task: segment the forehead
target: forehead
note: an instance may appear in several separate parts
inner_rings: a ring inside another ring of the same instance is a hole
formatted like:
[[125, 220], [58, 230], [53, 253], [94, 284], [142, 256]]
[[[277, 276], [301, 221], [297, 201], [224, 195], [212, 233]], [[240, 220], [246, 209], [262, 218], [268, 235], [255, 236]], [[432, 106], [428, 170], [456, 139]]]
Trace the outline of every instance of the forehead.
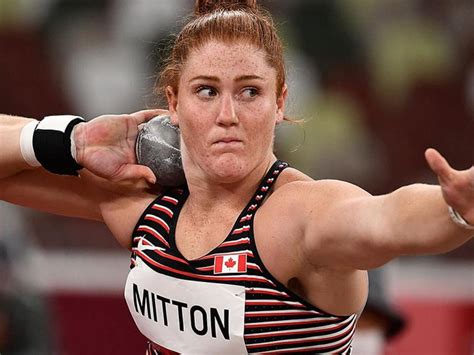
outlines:
[[187, 60], [183, 68], [182, 77], [191, 77], [201, 75], [217, 76], [223, 78], [229, 78], [242, 75], [257, 75], [266, 79], [274, 79], [276, 76], [276, 71], [267, 63], [265, 51], [251, 44], [244, 42], [234, 42], [228, 43], [217, 41], [210, 41], [202, 46], [191, 51]]

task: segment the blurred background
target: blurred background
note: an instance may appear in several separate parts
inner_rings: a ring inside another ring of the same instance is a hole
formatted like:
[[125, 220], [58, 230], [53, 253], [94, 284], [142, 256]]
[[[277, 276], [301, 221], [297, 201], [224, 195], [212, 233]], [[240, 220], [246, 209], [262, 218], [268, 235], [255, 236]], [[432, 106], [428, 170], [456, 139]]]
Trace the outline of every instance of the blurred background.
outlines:
[[[374, 194], [386, 193], [411, 182], [437, 183], [424, 160], [424, 150], [429, 147], [438, 148], [455, 168], [466, 169], [474, 163], [474, 2], [470, 0], [267, 0], [262, 3], [273, 13], [285, 44], [289, 87], [288, 117], [305, 121], [304, 125], [284, 124], [277, 128], [277, 155], [316, 179], [335, 178], [355, 183]], [[179, 28], [195, 3], [188, 0], [0, 0], [0, 112], [36, 118], [54, 114], [75, 114], [88, 118], [107, 113], [124, 113], [158, 105], [152, 93], [156, 73], [172, 34]], [[144, 354], [145, 340], [132, 323], [122, 293], [129, 266], [128, 252], [121, 250], [104, 225], [42, 214], [0, 202], [0, 354]], [[383, 329], [382, 349], [372, 354], [473, 354], [474, 347], [474, 245], [472, 241], [459, 249], [443, 256], [404, 257], [388, 264], [377, 278], [382, 305], [405, 323], [394, 333], [387, 334], [387, 323]]]

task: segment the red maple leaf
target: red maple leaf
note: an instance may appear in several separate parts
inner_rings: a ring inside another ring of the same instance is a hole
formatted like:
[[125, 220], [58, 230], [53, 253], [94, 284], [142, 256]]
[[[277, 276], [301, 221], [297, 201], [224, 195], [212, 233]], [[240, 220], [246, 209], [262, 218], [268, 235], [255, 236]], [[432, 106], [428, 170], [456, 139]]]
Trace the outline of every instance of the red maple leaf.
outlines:
[[231, 256], [225, 263], [225, 265], [227, 268], [231, 268], [235, 266], [236, 263], [232, 258]]

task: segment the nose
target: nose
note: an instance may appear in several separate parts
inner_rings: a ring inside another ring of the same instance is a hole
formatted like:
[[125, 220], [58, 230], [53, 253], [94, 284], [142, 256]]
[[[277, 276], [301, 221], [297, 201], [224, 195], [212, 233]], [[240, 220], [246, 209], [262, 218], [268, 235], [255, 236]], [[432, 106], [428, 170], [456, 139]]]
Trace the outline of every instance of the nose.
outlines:
[[231, 94], [226, 94], [221, 96], [221, 99], [219, 103], [220, 107], [219, 108], [219, 112], [216, 119], [216, 124], [224, 126], [229, 126], [236, 125], [239, 121], [237, 115], [233, 98]]

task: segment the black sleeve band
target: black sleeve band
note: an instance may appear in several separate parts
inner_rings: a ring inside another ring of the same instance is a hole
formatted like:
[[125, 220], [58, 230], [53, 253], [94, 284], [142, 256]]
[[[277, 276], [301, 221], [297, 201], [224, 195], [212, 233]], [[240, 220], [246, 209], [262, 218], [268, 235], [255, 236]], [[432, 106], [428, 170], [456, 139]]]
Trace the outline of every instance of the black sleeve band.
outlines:
[[75, 116], [48, 116], [39, 123], [33, 134], [33, 148], [37, 159], [46, 170], [56, 174], [78, 176], [78, 171], [83, 168], [76, 162], [71, 153], [71, 134], [75, 125], [84, 122], [82, 118]]

